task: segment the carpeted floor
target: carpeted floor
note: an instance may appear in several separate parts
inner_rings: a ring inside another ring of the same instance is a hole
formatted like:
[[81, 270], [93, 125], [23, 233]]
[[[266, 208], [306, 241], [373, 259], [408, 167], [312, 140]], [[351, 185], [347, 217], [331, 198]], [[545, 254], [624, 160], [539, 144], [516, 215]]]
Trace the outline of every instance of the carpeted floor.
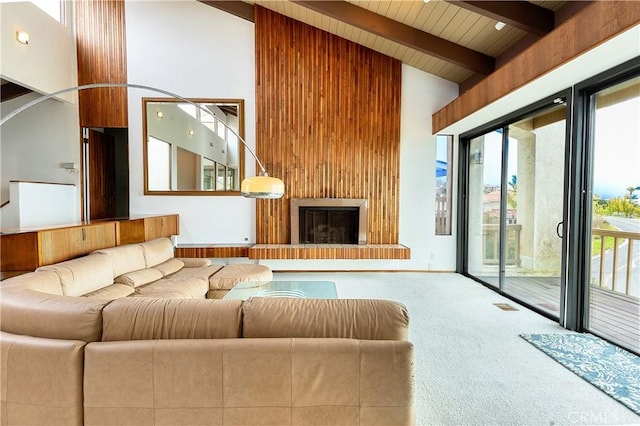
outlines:
[[[640, 425], [640, 417], [628, 408], [588, 383], [518, 336], [524, 333], [570, 333], [556, 323], [529, 310], [460, 275], [448, 273], [374, 272], [307, 273], [298, 272], [276, 273], [273, 279], [286, 280], [326, 280], [335, 282], [340, 298], [378, 298], [396, 300], [405, 304], [410, 312], [410, 339], [414, 343], [416, 384], [415, 391], [417, 425]], [[516, 310], [502, 310], [495, 303], [508, 304]]]
[[634, 411], [636, 414], [640, 414], [640, 357], [595, 336], [581, 333], [571, 334], [564, 333], [562, 334], [521, 334], [523, 338], [573, 372]]

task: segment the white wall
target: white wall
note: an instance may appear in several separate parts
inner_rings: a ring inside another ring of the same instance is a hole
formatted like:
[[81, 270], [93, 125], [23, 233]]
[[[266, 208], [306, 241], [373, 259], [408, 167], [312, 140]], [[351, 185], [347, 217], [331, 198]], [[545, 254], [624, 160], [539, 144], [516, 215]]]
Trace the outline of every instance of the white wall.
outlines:
[[[458, 96], [458, 85], [404, 64], [403, 64], [401, 105], [400, 202], [400, 242], [411, 248], [411, 260], [404, 264], [402, 268], [424, 270], [455, 270], [455, 203], [453, 207], [452, 236], [435, 236], [435, 179], [436, 157], [436, 136], [432, 134], [431, 115]], [[453, 180], [451, 199], [455, 202], [456, 192], [456, 165], [457, 158], [454, 140], [454, 162], [449, 167], [449, 178]]]
[[[10, 201], [9, 190], [9, 181], [32, 181], [71, 184], [75, 185], [78, 201], [80, 197], [80, 174], [71, 174], [62, 168], [62, 163], [75, 163], [80, 166], [80, 134], [77, 104], [70, 104], [50, 99], [22, 112], [5, 123], [0, 130], [0, 154], [1, 172], [0, 199], [2, 203]], [[30, 94], [2, 103], [2, 114], [13, 111], [28, 101], [38, 98], [37, 94]], [[78, 202], [76, 220], [80, 220], [80, 206]]]
[[[0, 34], [1, 46], [0, 74], [5, 79], [42, 93], [50, 93], [58, 90], [75, 86], [77, 81], [76, 47], [71, 25], [65, 26], [60, 23], [36, 6], [28, 2], [0, 3], [1, 17]], [[16, 41], [16, 31], [27, 31], [30, 36], [29, 44], [25, 45]], [[75, 92], [60, 95], [60, 99], [74, 102], [77, 96]], [[70, 1], [67, 5], [68, 22], [74, 22], [70, 19], [72, 6]]]
[[[10, 201], [9, 180], [50, 182], [76, 185], [77, 199], [80, 199], [79, 175], [67, 173], [60, 164], [70, 162], [80, 165], [80, 135], [77, 103], [69, 103], [50, 99], [20, 113], [3, 125], [0, 131], [0, 204]], [[0, 73], [3, 78], [44, 93], [75, 86], [77, 82], [75, 44], [71, 28], [63, 26], [32, 3], [0, 3], [1, 17], [1, 52]], [[41, 95], [34, 93], [1, 103], [1, 115], [4, 116], [30, 101], [37, 99]], [[28, 45], [19, 44], [14, 37], [17, 29], [29, 31], [30, 41]], [[71, 92], [60, 97], [75, 101], [78, 94]], [[78, 204], [76, 221], [80, 219], [80, 208]], [[67, 13], [71, 14], [71, 3]]]
[[[187, 98], [241, 98], [245, 100], [245, 138], [252, 148], [255, 144], [255, 75], [254, 24], [196, 1], [126, 1], [127, 66], [129, 83], [141, 84], [162, 89]], [[143, 196], [143, 178], [141, 97], [159, 97], [158, 93], [140, 90], [129, 90], [129, 133], [130, 215], [178, 213], [180, 217], [180, 235], [177, 243], [234, 243], [255, 242], [255, 201], [238, 196]], [[246, 175], [252, 175], [255, 169], [250, 154], [245, 152]]]

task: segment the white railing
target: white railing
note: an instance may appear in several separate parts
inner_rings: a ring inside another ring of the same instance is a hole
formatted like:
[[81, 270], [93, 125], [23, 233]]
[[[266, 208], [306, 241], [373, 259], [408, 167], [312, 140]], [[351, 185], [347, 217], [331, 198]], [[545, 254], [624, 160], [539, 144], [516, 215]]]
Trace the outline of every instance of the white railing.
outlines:
[[[632, 295], [632, 291], [634, 258], [634, 251], [640, 247], [640, 233], [594, 228], [592, 232], [594, 240], [599, 238], [601, 243], [600, 252], [593, 257], [592, 268], [592, 276], [597, 278], [597, 282], [591, 282], [597, 286], [629, 295]], [[606, 241], [610, 241], [613, 240], [613, 245], [608, 251]]]

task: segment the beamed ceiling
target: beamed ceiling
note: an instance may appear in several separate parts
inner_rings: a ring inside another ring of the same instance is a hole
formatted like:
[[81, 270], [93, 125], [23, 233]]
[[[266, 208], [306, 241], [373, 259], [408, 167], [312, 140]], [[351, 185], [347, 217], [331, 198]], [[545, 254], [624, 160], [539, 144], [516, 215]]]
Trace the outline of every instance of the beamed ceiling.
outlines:
[[[258, 5], [362, 45], [399, 60], [414, 67], [461, 85], [462, 92], [467, 89], [544, 35], [588, 5], [591, 1], [553, 1], [549, 0], [511, 1], [409, 0], [381, 1], [318, 1], [296, 0], [215, 1], [199, 0], [204, 3], [244, 18], [253, 21], [253, 4]], [[498, 20], [506, 24], [499, 32], [495, 27]]]

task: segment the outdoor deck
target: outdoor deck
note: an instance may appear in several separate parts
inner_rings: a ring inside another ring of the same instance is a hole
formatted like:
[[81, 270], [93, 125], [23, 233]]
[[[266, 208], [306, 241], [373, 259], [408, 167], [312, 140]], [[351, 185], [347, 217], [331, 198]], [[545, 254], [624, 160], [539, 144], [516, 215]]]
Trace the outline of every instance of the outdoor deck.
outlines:
[[[610, 339], [615, 342], [631, 349], [636, 352], [640, 352], [640, 299], [594, 286], [591, 286], [590, 297], [590, 318], [589, 329], [594, 332]], [[503, 290], [510, 295], [522, 300], [530, 305], [555, 315], [559, 315], [560, 281], [558, 277], [506, 277]]]

